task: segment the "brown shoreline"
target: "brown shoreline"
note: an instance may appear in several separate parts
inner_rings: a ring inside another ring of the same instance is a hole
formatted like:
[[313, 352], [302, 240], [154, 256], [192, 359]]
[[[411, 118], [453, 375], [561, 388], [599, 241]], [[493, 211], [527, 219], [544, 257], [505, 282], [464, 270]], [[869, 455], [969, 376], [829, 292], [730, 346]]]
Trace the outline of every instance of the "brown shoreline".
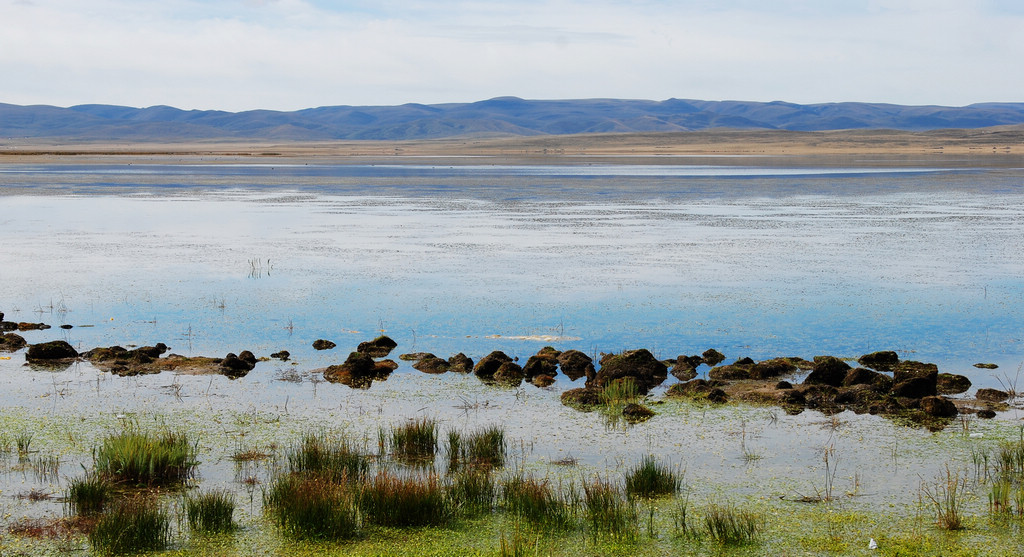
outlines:
[[892, 130], [850, 130], [815, 132], [764, 130], [719, 130], [692, 132], [568, 135], [560, 136], [450, 138], [433, 140], [398, 141], [348, 140], [311, 142], [256, 140], [148, 141], [99, 141], [68, 139], [10, 139], [0, 142], [0, 163], [19, 163], [72, 161], [77, 163], [106, 162], [128, 158], [142, 162], [166, 162], [170, 160], [192, 163], [289, 159], [310, 162], [356, 162], [362, 159], [414, 157], [498, 157], [508, 160], [566, 162], [578, 157], [645, 158], [644, 163], [678, 162], [677, 157], [860, 157], [871, 155], [874, 163], [951, 157], [975, 159], [987, 165], [1019, 164], [1019, 157], [1024, 156], [1024, 126], [908, 132]]

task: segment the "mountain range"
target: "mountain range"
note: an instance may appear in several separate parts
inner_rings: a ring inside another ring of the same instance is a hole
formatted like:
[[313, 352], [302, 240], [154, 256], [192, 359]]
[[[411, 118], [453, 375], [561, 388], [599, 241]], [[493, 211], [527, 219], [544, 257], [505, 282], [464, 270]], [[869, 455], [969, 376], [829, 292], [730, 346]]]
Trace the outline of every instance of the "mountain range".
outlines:
[[184, 110], [167, 106], [140, 108], [92, 104], [64, 108], [44, 105], [24, 106], [0, 103], [0, 138], [38, 138], [139, 141], [225, 139], [318, 140], [362, 139], [371, 140], [410, 140], [460, 136], [555, 135], [590, 133], [673, 132], [721, 128], [814, 131], [849, 129], [892, 129], [916, 131], [950, 128], [972, 128], [1024, 124], [1024, 103], [983, 103], [960, 107], [920, 106], [852, 102], [805, 104], [782, 102], [714, 101], [672, 99], [661, 101], [609, 99], [566, 100], [526, 100], [514, 97], [501, 97], [473, 103], [407, 104], [396, 106], [329, 106], [293, 111], [254, 110], [239, 112], [208, 110]]

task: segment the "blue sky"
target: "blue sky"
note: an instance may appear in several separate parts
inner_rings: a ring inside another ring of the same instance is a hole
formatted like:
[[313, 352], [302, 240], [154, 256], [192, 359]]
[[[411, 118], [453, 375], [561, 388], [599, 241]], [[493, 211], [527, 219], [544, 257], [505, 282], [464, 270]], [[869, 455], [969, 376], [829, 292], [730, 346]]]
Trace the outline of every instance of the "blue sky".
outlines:
[[593, 98], [782, 100], [801, 103], [852, 101], [953, 105], [995, 101], [1024, 101], [1024, 2], [1005, 0], [850, 0], [846, 1], [760, 0], [621, 1], [617, 0], [426, 1], [232, 0], [0, 0], [0, 103], [69, 105], [91, 103], [231, 110], [262, 108], [288, 110], [327, 105], [379, 105], [475, 101], [508, 94], [533, 99]]

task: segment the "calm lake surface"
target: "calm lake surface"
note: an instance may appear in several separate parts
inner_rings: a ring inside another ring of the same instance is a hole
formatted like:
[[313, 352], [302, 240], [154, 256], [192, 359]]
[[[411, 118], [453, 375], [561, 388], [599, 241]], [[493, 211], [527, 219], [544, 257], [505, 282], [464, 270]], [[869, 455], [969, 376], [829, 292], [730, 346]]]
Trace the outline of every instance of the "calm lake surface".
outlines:
[[[743, 406], [709, 410], [666, 403], [648, 423], [626, 428], [560, 405], [557, 393], [575, 386], [563, 377], [551, 388], [502, 389], [481, 384], [474, 376], [423, 376], [405, 362], [390, 379], [364, 392], [324, 382], [313, 370], [341, 362], [358, 343], [384, 332], [400, 344], [392, 355], [423, 350], [445, 357], [461, 351], [476, 360], [495, 349], [524, 360], [545, 345], [596, 354], [645, 347], [662, 359], [716, 349], [733, 359], [828, 355], [853, 358], [876, 350], [896, 350], [902, 358], [937, 363], [941, 371], [966, 374], [978, 388], [1014, 379], [1024, 359], [1024, 167], [947, 160], [905, 161], [673, 158], [576, 160], [569, 164], [523, 164], [485, 158], [418, 159], [409, 157], [333, 164], [217, 163], [0, 164], [0, 308], [8, 321], [48, 322], [54, 329], [21, 333], [32, 343], [64, 338], [81, 351], [99, 346], [166, 343], [177, 354], [217, 356], [249, 349], [261, 357], [286, 348], [293, 360], [262, 362], [244, 379], [162, 374], [119, 379], [82, 363], [55, 372], [29, 369], [21, 350], [0, 361], [0, 400], [7, 418], [36, 429], [41, 450], [64, 454], [63, 475], [76, 475], [100, 436], [125, 420], [157, 414], [203, 434], [202, 482], [226, 485], [244, 497], [243, 475], [271, 473], [242, 470], [227, 458], [233, 447], [289, 442], [312, 424], [343, 428], [371, 441], [379, 427], [429, 413], [448, 428], [503, 423], [528, 469], [571, 455], [587, 470], [620, 470], [643, 453], [656, 454], [690, 470], [688, 477], [726, 483], [743, 493], [773, 497], [814, 492], [804, 479], [819, 474], [824, 446], [842, 454], [842, 478], [865, 482], [872, 508], [917, 497], [909, 487], [944, 464], [926, 456], [932, 435], [872, 416], [844, 417], [840, 434], [811, 410], [798, 416]], [[33, 485], [31, 474], [10, 465], [0, 478], [2, 491]], [[7, 498], [2, 504], [14, 514], [60, 513], [60, 503], [37, 507]], [[310, 344], [321, 337], [338, 343], [335, 350], [314, 351]], [[865, 480], [859, 475], [884, 465], [887, 474]], [[978, 361], [1000, 365], [993, 371], [973, 368]], [[759, 454], [753, 467], [742, 456], [752, 450]]]

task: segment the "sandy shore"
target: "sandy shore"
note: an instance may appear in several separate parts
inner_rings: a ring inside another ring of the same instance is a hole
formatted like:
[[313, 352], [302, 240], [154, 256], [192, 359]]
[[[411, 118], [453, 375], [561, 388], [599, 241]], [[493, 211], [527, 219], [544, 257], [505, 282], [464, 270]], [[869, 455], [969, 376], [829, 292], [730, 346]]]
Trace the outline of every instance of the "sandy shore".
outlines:
[[1017, 164], [1024, 153], [1024, 127], [1016, 126], [971, 130], [941, 130], [925, 132], [882, 130], [810, 132], [727, 130], [678, 133], [595, 134], [559, 136], [465, 138], [407, 141], [355, 141], [307, 142], [232, 140], [184, 142], [104, 142], [67, 140], [13, 139], [0, 142], [0, 162], [47, 162], [70, 159], [77, 163], [109, 162], [111, 157], [158, 162], [169, 161], [205, 162], [245, 159], [349, 160], [400, 156], [415, 157], [452, 157], [485, 156], [522, 160], [548, 159], [552, 162], [580, 157], [641, 157], [645, 158], [698, 157], [775, 157], [780, 156], [858, 158], [866, 155], [897, 160], [929, 158], [966, 157], [983, 159], [985, 165]]

